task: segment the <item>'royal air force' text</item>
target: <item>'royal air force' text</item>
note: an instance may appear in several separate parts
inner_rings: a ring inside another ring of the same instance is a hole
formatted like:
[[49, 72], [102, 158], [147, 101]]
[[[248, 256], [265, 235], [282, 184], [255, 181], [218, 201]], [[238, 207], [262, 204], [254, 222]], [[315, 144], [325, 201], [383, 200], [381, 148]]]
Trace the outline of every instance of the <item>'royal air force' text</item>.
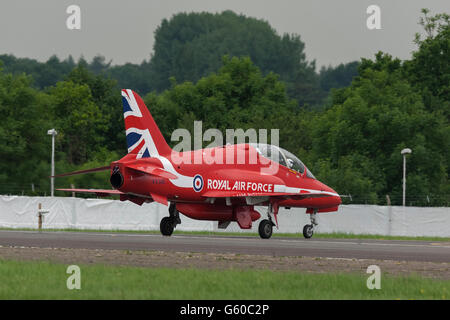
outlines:
[[261, 183], [241, 181], [230, 182], [229, 180], [211, 179], [207, 179], [207, 189], [212, 190], [236, 191], [257, 192], [273, 192], [273, 184]]

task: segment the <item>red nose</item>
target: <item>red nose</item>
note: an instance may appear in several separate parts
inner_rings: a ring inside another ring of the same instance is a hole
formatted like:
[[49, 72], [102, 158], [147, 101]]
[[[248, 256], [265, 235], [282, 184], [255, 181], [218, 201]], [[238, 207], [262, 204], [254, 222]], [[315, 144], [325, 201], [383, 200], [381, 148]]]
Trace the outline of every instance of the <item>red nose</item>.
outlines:
[[329, 193], [330, 195], [329, 201], [330, 205], [337, 206], [341, 204], [342, 202], [341, 198], [337, 192], [331, 188], [324, 184], [318, 181], [317, 180], [319, 190], [322, 191]]

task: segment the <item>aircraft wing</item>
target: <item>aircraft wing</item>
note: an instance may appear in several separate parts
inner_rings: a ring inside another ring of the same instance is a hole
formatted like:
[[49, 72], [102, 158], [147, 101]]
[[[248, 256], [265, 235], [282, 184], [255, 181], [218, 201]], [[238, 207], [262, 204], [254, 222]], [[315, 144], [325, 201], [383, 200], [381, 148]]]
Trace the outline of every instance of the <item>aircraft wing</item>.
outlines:
[[81, 193], [94, 193], [98, 196], [104, 197], [112, 195], [119, 195], [124, 194], [124, 193], [118, 190], [110, 189], [57, 189], [55, 190], [63, 191]]
[[66, 173], [55, 175], [49, 177], [61, 177], [75, 175], [83, 174], [88, 173], [102, 171], [107, 171], [111, 170], [110, 166], [104, 166], [102, 167], [101, 167], [89, 169], [77, 171]]

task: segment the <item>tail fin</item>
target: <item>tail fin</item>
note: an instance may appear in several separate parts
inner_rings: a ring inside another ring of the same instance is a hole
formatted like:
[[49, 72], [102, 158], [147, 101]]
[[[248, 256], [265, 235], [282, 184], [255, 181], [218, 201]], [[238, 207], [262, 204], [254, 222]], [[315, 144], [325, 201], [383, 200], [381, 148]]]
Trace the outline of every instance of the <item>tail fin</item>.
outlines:
[[136, 158], [154, 157], [169, 154], [171, 150], [164, 138], [150, 113], [139, 95], [130, 89], [123, 89], [122, 92], [123, 107], [127, 145], [129, 154], [136, 154]]

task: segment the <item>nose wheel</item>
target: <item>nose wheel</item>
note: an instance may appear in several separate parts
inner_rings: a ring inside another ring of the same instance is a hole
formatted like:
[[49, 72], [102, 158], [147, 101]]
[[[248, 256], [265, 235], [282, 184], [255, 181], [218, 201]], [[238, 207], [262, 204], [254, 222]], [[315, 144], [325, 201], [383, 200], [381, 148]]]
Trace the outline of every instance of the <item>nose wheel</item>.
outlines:
[[308, 224], [304, 226], [303, 230], [303, 234], [306, 239], [308, 239], [312, 237], [314, 233], [314, 229], [318, 224], [316, 215], [317, 211], [316, 209], [314, 212], [315, 213], [310, 214], [310, 216], [311, 224]]
[[312, 237], [314, 232], [313, 230], [314, 226], [311, 224], [307, 224], [309, 225], [305, 225], [303, 229], [303, 234], [306, 239], [308, 239]]

